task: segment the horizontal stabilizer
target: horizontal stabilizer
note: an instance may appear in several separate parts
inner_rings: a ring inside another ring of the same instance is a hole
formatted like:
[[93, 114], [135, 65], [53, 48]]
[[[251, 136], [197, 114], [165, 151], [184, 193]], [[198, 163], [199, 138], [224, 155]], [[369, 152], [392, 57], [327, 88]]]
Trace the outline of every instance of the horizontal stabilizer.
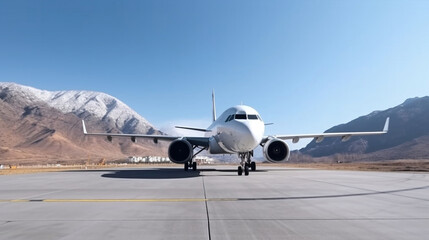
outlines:
[[207, 129], [197, 128], [189, 127], [179, 126], [175, 126], [176, 128], [190, 130], [196, 131], [207, 132], [211, 132], [211, 130]]

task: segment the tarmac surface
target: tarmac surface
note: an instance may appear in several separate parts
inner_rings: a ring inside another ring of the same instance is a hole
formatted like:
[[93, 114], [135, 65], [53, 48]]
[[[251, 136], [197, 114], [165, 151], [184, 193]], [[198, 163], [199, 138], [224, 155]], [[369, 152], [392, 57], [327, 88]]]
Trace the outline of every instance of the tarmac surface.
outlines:
[[177, 168], [124, 168], [100, 170], [58, 172], [0, 176], [0, 239], [173, 239], [349, 239], [429, 239], [429, 173], [401, 173], [315, 170], [264, 166], [246, 176], [237, 176], [236, 166], [203, 166], [196, 172], [185, 172], [178, 164]]

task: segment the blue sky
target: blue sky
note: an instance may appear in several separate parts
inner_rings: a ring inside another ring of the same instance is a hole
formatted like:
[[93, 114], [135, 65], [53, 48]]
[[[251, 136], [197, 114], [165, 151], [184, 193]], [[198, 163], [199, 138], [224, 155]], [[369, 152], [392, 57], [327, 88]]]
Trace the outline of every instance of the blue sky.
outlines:
[[120, 99], [158, 127], [174, 123], [210, 124], [211, 115], [211, 91], [215, 88], [219, 113], [231, 106], [242, 102], [258, 110], [266, 122], [276, 123], [267, 127], [267, 134], [315, 133], [377, 110], [381, 110], [401, 104], [406, 98], [429, 95], [429, 1], [402, 0], [314, 1], [309, 0], [287, 1], [201, 1], [159, 1], [56, 1], [0, 1], [0, 81], [13, 82], [48, 90], [89, 90], [105, 92]]

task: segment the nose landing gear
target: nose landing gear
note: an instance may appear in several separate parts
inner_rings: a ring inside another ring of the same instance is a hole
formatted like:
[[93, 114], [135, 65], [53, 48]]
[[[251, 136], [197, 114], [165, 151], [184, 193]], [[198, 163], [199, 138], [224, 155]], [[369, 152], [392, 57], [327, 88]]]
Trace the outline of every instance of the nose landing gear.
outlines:
[[239, 156], [241, 160], [240, 165], [238, 168], [237, 172], [240, 177], [243, 173], [247, 176], [248, 174], [249, 176], [249, 171], [256, 171], [256, 163], [253, 161], [251, 161], [251, 157], [253, 156], [253, 151], [249, 152], [243, 153], [239, 153]]

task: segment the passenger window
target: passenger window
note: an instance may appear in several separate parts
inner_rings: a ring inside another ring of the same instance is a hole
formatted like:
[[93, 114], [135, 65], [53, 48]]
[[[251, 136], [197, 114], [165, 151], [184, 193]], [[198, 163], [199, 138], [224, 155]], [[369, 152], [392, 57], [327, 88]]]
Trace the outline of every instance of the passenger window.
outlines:
[[248, 115], [248, 119], [251, 120], [258, 120], [258, 119], [257, 115]]
[[247, 119], [247, 118], [246, 114], [236, 114], [235, 117], [235, 119], [239, 119], [243, 120]]

